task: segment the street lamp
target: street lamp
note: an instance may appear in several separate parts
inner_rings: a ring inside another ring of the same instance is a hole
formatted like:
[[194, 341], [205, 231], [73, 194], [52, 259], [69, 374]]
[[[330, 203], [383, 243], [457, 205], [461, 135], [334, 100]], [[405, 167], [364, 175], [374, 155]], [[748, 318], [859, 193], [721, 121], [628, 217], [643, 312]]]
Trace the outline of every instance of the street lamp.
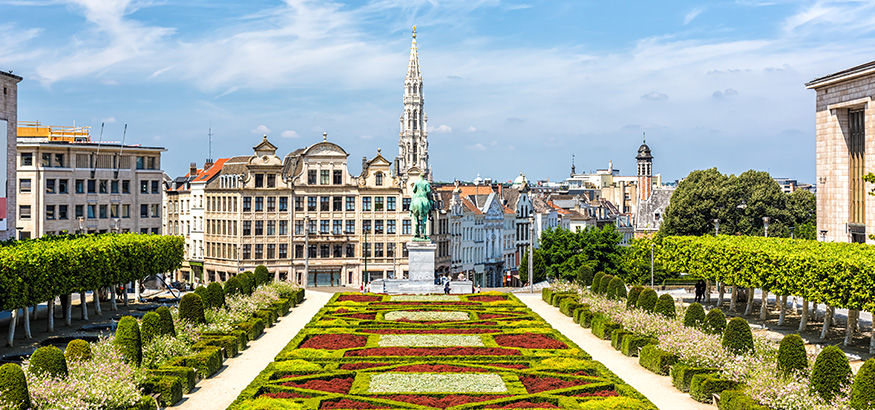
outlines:
[[309, 216], [305, 214], [304, 219], [304, 224], [305, 244], [304, 251], [305, 255], [304, 276], [302, 281], [303, 283], [302, 287], [305, 289], [308, 281], [309, 269], [309, 248], [310, 220]]
[[650, 245], [651, 255], [651, 288], [655, 287], [654, 286], [654, 244], [652, 241]]
[[766, 217], [761, 218], [763, 219], [764, 231], [765, 237], [768, 237], [768, 231], [770, 218], [766, 216]]
[[528, 274], [530, 282], [530, 293], [534, 293], [534, 285], [533, 268], [534, 250], [533, 246], [534, 238], [533, 240], [534, 226], [534, 220], [533, 216], [528, 217], [529, 225], [529, 247], [528, 270]]
[[715, 230], [715, 236], [718, 236], [719, 234], [719, 225], [720, 219], [718, 218], [716, 218], [712, 221], [714, 222]]
[[[364, 268], [362, 276], [362, 280], [365, 284], [365, 288], [369, 282], [369, 275], [367, 267], [367, 260], [369, 251], [367, 241], [367, 236], [369, 229], [363, 226], [364, 241], [363, 244], [362, 253], [364, 256]], [[393, 269], [394, 271], [394, 266]]]

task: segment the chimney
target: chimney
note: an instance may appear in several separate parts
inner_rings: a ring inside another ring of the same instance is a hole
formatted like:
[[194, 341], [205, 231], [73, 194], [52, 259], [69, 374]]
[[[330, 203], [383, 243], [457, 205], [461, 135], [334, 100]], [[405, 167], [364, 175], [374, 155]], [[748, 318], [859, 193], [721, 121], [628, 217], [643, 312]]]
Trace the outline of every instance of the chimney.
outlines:
[[211, 159], [206, 159], [204, 166], [204, 168], [203, 168], [205, 171], [211, 168], [214, 164], [213, 160]]
[[190, 165], [190, 169], [189, 176], [191, 177], [195, 177], [197, 174], [197, 167], [195, 162], [191, 162]]
[[362, 163], [362, 172], [364, 173], [365, 169], [366, 171], [368, 167], [367, 164], [367, 157], [365, 156], [363, 156]]

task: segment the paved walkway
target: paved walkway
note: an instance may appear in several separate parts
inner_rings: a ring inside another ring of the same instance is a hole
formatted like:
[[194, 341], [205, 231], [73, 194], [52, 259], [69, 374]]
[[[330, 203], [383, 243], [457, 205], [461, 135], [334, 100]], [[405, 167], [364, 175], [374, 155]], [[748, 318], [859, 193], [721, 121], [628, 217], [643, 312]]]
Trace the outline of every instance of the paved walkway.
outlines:
[[558, 309], [543, 302], [539, 293], [534, 294], [520, 293], [516, 294], [525, 304], [549, 323], [558, 331], [573, 341], [596, 360], [600, 362], [630, 385], [643, 394], [660, 409], [669, 410], [712, 410], [717, 407], [711, 405], [700, 403], [692, 399], [688, 394], [680, 392], [672, 385], [670, 377], [657, 375], [639, 365], [637, 357], [628, 357], [613, 349], [609, 341], [602, 340], [593, 335], [589, 329], [585, 329], [563, 314]]
[[172, 408], [182, 410], [224, 410], [237, 398], [240, 393], [274, 358], [298, 332], [302, 329], [334, 294], [307, 289], [305, 301], [280, 320], [274, 327], [268, 328], [260, 338], [250, 343], [248, 349], [242, 351], [237, 357], [226, 360], [222, 370], [213, 377], [199, 381], [194, 392], [186, 395], [181, 403]]

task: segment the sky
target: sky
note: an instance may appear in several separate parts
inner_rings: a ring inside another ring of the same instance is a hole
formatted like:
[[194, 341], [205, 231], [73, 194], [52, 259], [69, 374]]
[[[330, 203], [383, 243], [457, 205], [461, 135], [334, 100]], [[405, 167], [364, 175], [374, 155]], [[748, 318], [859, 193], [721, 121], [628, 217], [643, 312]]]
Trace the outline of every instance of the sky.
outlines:
[[809, 183], [815, 180], [815, 92], [804, 87], [809, 80], [873, 60], [875, 48], [875, 1], [797, 0], [682, 1], [500, 0], [225, 1], [221, 0], [0, 0], [0, 69], [25, 77], [19, 85], [19, 121], [39, 121], [49, 125], [89, 125], [96, 141], [104, 124], [103, 141], [120, 141], [127, 123], [126, 143], [166, 147], [162, 167], [172, 177], [186, 174], [190, 161], [201, 165], [209, 155], [208, 132], [212, 132], [212, 158], [248, 155], [265, 133], [281, 155], [320, 141], [323, 131], [350, 154], [349, 171], [358, 175], [362, 156], [396, 156], [403, 87], [411, 41], [410, 28], [416, 24], [428, 119], [430, 160], [436, 181], [471, 180], [478, 176], [504, 182], [524, 173], [531, 179], [561, 180], [568, 176], [573, 158], [578, 172], [606, 168], [610, 160], [625, 176], [635, 172], [635, 154], [644, 137], [654, 156], [653, 170], [669, 182], [684, 177], [692, 170], [714, 167], [735, 175], [751, 168]]

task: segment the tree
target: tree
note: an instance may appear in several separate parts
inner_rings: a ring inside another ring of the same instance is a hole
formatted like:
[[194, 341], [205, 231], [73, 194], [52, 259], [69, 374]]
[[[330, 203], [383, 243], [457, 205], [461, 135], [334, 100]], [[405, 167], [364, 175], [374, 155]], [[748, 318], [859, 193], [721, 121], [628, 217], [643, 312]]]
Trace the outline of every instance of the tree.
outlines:
[[600, 271], [610, 274], [619, 274], [623, 250], [620, 244], [622, 236], [616, 232], [614, 225], [607, 225], [602, 228], [589, 228], [573, 232], [569, 230], [558, 227], [544, 231], [541, 235], [539, 252], [543, 255], [547, 276], [573, 280], [577, 277], [579, 267], [585, 264], [591, 266], [594, 271]]
[[794, 233], [794, 237], [798, 239], [808, 239], [812, 240], [816, 239], [816, 196], [811, 192], [807, 190], [797, 190], [788, 195], [788, 211], [795, 227]]
[[[535, 249], [533, 263], [533, 271], [536, 283], [545, 280], [546, 276], [546, 269], [540, 249]], [[528, 282], [528, 272], [529, 266], [528, 261], [529, 253], [527, 250], [521, 259], [519, 270], [520, 280], [523, 282]]]
[[634, 239], [626, 249], [621, 260], [621, 268], [619, 275], [626, 283], [633, 284], [649, 284], [651, 275], [651, 244], [654, 244], [654, 252], [653, 267], [654, 283], [661, 284], [664, 279], [675, 277], [672, 273], [666, 272], [660, 260], [654, 256], [659, 255], [661, 244], [660, 237], [654, 238], [643, 237]]
[[669, 205], [666, 209], [663, 222], [659, 232], [666, 235], [703, 235], [714, 231], [713, 222], [715, 218], [721, 218], [721, 226], [727, 219], [723, 214], [728, 203], [726, 188], [728, 177], [718, 172], [716, 168], [692, 171], [678, 186], [672, 195]]

